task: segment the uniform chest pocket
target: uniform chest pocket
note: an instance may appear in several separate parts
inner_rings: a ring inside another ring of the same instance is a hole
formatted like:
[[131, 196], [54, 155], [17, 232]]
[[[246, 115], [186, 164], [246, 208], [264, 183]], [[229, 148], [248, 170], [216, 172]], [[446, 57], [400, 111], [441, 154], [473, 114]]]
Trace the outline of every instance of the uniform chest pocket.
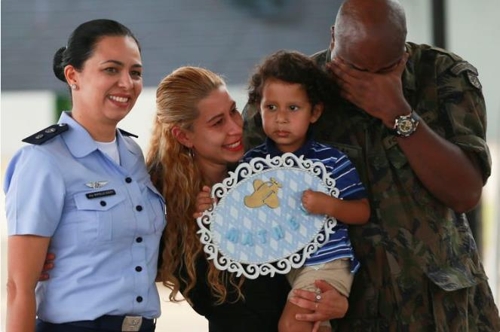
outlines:
[[75, 201], [77, 212], [80, 216], [78, 226], [79, 238], [86, 242], [101, 242], [108, 241], [115, 237], [120, 233], [127, 232], [127, 209], [125, 208], [126, 196], [118, 190], [111, 189], [106, 191], [86, 193], [82, 193], [75, 195]]

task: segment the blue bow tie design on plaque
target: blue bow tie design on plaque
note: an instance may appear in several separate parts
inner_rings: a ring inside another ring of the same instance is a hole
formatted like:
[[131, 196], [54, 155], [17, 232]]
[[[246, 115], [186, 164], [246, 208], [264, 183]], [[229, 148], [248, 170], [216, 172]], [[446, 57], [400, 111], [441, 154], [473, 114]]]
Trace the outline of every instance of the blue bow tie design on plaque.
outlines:
[[214, 185], [211, 195], [219, 200], [213, 208], [204, 212], [198, 219], [200, 239], [208, 256], [219, 270], [227, 270], [254, 280], [260, 275], [286, 274], [293, 268], [300, 268], [306, 259], [327, 241], [336, 224], [336, 219], [326, 216], [309, 214], [302, 208], [301, 199], [303, 190], [310, 189], [338, 197], [338, 190], [335, 186], [335, 182], [329, 175], [321, 162], [313, 162], [290, 153], [286, 153], [279, 157], [254, 158], [248, 163], [242, 163], [221, 183]]

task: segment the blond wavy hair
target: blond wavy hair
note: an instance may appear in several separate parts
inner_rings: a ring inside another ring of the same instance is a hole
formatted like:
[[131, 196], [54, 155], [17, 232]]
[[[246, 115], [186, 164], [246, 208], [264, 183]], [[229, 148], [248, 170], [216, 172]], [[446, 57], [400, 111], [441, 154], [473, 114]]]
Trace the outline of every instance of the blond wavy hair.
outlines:
[[[159, 270], [159, 278], [171, 291], [169, 299], [174, 302], [180, 301], [177, 297], [181, 282], [187, 285], [182, 295], [191, 303], [189, 293], [194, 288], [197, 278], [196, 259], [205, 259], [202, 245], [197, 234], [198, 227], [193, 215], [196, 208], [196, 197], [204, 184], [203, 175], [193, 159], [190, 150], [179, 142], [173, 135], [172, 130], [175, 126], [187, 130], [192, 130], [194, 122], [199, 115], [198, 103], [213, 91], [225, 85], [224, 80], [218, 75], [204, 68], [186, 66], [174, 71], [160, 82], [156, 94], [156, 114], [153, 125], [153, 130], [146, 161], [153, 183], [166, 200], [167, 210], [167, 223], [163, 236], [162, 264]], [[207, 282], [219, 305], [227, 300], [228, 291], [226, 285], [234, 286], [238, 299], [243, 296], [240, 290], [243, 279], [236, 280], [231, 274], [218, 271], [210, 260]], [[186, 279], [179, 280], [178, 275], [183, 269]]]

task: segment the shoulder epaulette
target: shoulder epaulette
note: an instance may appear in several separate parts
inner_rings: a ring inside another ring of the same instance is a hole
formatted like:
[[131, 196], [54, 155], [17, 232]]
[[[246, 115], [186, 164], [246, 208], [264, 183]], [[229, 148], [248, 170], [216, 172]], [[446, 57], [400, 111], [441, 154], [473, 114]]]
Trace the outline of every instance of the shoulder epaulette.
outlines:
[[476, 75], [478, 75], [478, 71], [477, 71], [476, 67], [475, 67], [466, 61], [460, 61], [451, 67], [450, 70], [453, 75], [457, 76], [463, 72], [466, 71], [470, 71]]
[[121, 133], [122, 135], [127, 136], [131, 136], [137, 138], [138, 138], [138, 135], [133, 134], [126, 131], [122, 129], [118, 129]]
[[460, 61], [452, 66], [449, 71], [455, 76], [457, 76], [464, 72], [468, 73], [467, 74], [467, 78], [470, 84], [476, 88], [480, 90], [482, 89], [482, 86], [478, 78], [478, 72], [476, 68], [472, 65], [466, 61]]
[[58, 123], [60, 124], [55, 124], [48, 127], [30, 136], [23, 139], [22, 141], [31, 144], [40, 145], [53, 138], [68, 130], [69, 128], [67, 124], [63, 123]]
[[456, 54], [452, 52], [442, 48], [434, 46], [430, 46], [430, 50], [431, 49], [437, 52], [450, 58], [455, 62], [459, 62], [464, 61], [463, 58]]

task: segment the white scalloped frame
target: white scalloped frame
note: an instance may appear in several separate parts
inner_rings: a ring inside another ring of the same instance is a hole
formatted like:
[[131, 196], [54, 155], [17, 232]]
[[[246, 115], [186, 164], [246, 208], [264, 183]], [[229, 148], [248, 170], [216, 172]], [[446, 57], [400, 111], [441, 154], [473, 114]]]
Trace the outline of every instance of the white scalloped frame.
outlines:
[[[261, 275], [287, 274], [292, 268], [299, 268], [303, 266], [304, 262], [328, 240], [328, 236], [333, 233], [337, 222], [335, 218], [325, 216], [324, 225], [311, 242], [301, 250], [277, 261], [259, 264], [245, 264], [225, 256], [214, 243], [210, 226], [217, 203], [210, 209], [205, 211], [197, 220], [199, 228], [198, 233], [208, 259], [212, 260], [217, 269], [234, 273], [238, 276], [244, 275], [247, 279], [255, 279]], [[292, 153], [286, 153], [281, 156], [271, 157], [269, 155], [264, 158], [259, 157], [253, 158], [249, 163], [241, 163], [233, 172], [229, 172], [229, 176], [220, 183], [213, 186], [211, 194], [214, 198], [221, 199], [240, 182], [252, 176], [269, 169], [298, 168], [306, 171], [320, 178], [327, 189], [330, 196], [339, 197], [339, 191], [323, 163], [319, 162], [314, 162], [301, 156], [297, 156]]]

